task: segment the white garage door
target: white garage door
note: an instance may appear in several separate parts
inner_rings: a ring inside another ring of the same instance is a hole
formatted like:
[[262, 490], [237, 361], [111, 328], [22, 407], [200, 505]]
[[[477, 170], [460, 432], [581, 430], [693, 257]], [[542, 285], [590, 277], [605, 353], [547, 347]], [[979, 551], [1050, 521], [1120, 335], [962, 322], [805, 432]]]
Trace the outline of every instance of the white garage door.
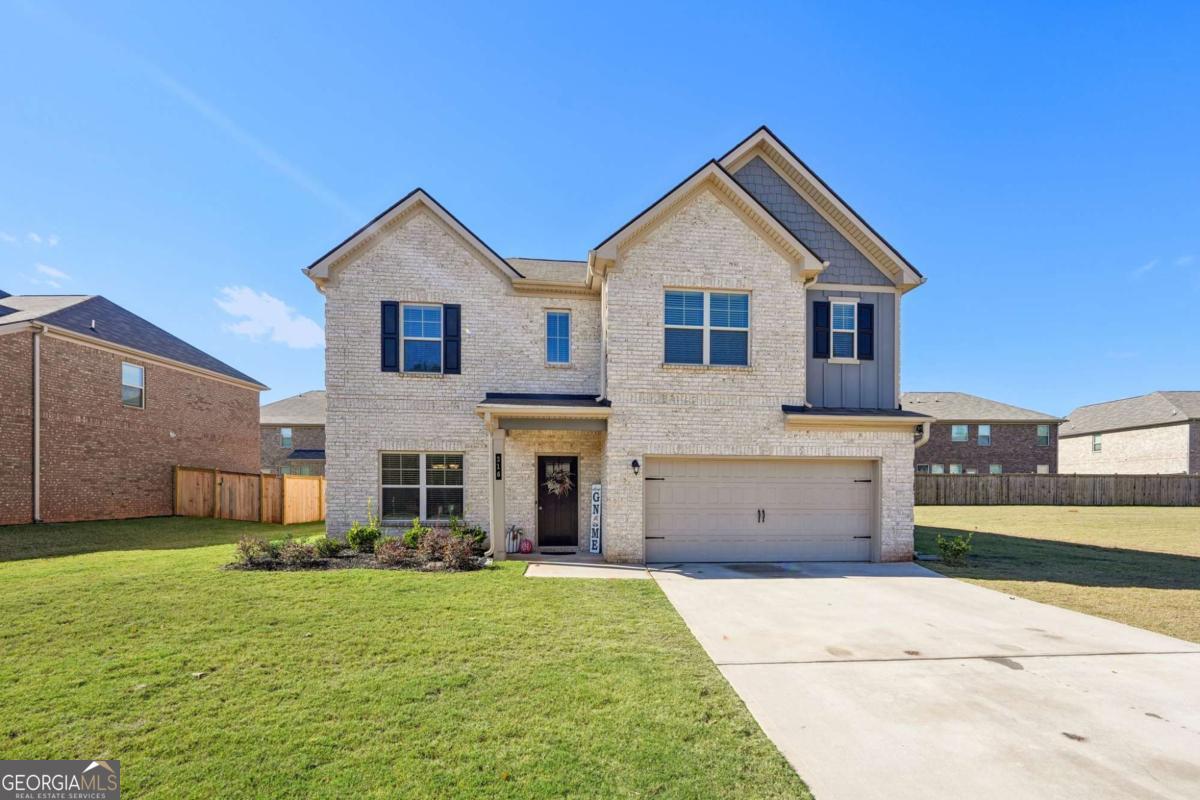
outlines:
[[872, 462], [824, 460], [648, 459], [646, 466], [646, 561], [653, 563], [673, 562], [766, 561], [804, 560], [819, 561], [862, 561], [871, 559], [871, 536], [875, 526], [873, 468]]

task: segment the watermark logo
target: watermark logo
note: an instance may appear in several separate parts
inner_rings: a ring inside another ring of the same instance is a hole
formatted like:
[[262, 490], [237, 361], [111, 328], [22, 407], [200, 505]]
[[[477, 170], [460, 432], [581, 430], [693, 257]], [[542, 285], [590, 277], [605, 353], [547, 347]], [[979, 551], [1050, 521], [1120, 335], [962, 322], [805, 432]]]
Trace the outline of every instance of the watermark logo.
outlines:
[[0, 760], [0, 800], [120, 800], [120, 762], [115, 760]]

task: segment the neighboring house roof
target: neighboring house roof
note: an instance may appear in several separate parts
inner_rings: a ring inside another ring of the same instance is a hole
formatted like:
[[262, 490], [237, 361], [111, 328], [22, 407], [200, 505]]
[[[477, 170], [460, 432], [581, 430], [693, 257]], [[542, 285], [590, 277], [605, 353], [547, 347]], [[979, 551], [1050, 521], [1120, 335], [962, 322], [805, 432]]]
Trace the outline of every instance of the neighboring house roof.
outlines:
[[194, 367], [241, 381], [262, 389], [268, 388], [258, 381], [101, 296], [72, 295], [68, 296], [6, 296], [1, 304], [15, 311], [0, 317], [0, 329], [23, 323], [38, 322], [60, 331]]
[[260, 407], [260, 425], [317, 425], [324, 426], [326, 421], [326, 392], [322, 390], [313, 390], [266, 404]]
[[1079, 407], [1071, 412], [1059, 431], [1060, 438], [1102, 432], [1181, 423], [1189, 420], [1200, 419], [1200, 391], [1157, 391], [1145, 395]]
[[325, 460], [325, 450], [321, 449], [296, 449], [288, 453], [287, 460]]
[[901, 407], [927, 415], [939, 421], [998, 422], [1060, 422], [1061, 418], [1055, 416], [961, 392], [906, 392], [901, 395]]

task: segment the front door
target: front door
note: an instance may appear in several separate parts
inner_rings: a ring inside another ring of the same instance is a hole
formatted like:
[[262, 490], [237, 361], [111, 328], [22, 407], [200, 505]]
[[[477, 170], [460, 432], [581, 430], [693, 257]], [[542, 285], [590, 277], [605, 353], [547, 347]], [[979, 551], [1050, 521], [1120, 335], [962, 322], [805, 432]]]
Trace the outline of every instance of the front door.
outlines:
[[574, 456], [537, 456], [538, 543], [540, 547], [576, 547], [578, 543], [578, 459]]

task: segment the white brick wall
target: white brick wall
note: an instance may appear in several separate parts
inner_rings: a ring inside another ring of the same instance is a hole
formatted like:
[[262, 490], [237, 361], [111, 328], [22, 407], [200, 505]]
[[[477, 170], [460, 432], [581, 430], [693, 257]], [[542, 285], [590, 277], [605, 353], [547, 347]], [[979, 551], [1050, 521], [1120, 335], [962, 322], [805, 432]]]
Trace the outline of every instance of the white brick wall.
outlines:
[[1155, 474], [1186, 473], [1189, 469], [1189, 424], [1185, 422], [1175, 425], [1101, 433], [1101, 452], [1092, 452], [1092, 435], [1058, 438], [1058, 473], [1063, 474]]

